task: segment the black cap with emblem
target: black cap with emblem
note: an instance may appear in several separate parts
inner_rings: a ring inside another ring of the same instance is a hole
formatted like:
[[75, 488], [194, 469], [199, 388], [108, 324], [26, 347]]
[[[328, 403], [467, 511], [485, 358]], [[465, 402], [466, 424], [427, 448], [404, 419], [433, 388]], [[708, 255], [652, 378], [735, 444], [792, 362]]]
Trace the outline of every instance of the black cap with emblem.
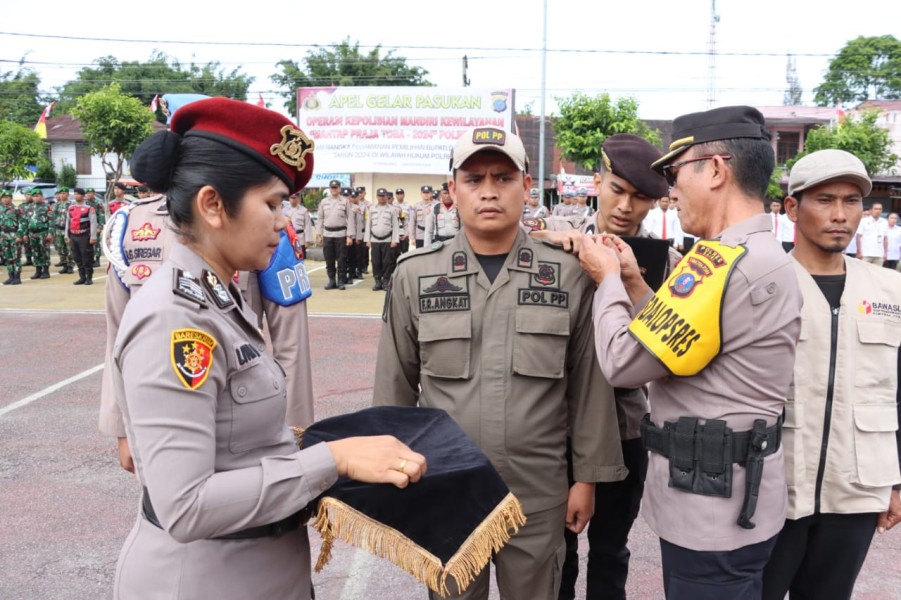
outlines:
[[684, 152], [693, 145], [719, 140], [742, 138], [769, 140], [771, 136], [765, 127], [765, 119], [760, 111], [750, 106], [729, 106], [681, 116], [676, 118], [673, 123], [673, 141], [669, 148], [669, 152], [652, 164], [652, 169], [662, 174], [664, 166], [671, 163], [675, 157]]
[[601, 159], [605, 169], [613, 174], [624, 179], [634, 186], [638, 192], [649, 198], [656, 199], [666, 196], [668, 188], [665, 178], [651, 169], [650, 165], [661, 157], [660, 151], [646, 140], [638, 136], [627, 134], [616, 134], [607, 138], [604, 142], [601, 149]]

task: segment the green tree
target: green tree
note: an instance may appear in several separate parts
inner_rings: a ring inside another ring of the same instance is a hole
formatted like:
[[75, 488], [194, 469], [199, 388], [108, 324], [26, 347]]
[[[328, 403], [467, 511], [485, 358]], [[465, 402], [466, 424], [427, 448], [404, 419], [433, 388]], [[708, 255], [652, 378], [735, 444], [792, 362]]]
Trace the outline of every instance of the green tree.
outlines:
[[218, 62], [212, 62], [202, 65], [192, 64], [184, 66], [176, 60], [157, 50], [146, 62], [133, 61], [119, 62], [113, 55], [95, 59], [94, 66], [81, 69], [74, 80], [66, 83], [59, 91], [59, 111], [70, 113], [78, 99], [89, 93], [97, 91], [113, 83], [118, 83], [123, 94], [139, 99], [145, 106], [149, 105], [155, 95], [167, 93], [195, 93], [246, 100], [248, 88], [256, 79], [240, 72], [240, 67], [225, 73]]
[[556, 135], [556, 143], [565, 158], [591, 170], [598, 167], [600, 159], [599, 150], [606, 137], [620, 133], [639, 135], [658, 147], [661, 143], [659, 132], [651, 129], [637, 117], [638, 103], [634, 98], [624, 97], [614, 102], [607, 93], [591, 96], [578, 92], [567, 98], [556, 98], [560, 115], [551, 122]]
[[296, 89], [302, 87], [349, 86], [428, 86], [433, 85], [424, 78], [429, 74], [424, 68], [408, 65], [405, 58], [394, 55], [393, 50], [383, 54], [380, 44], [367, 53], [360, 51], [359, 42], [352, 44], [347, 37], [342, 43], [309, 51], [300, 65], [295, 60], [282, 60], [277, 63], [278, 73], [270, 77], [272, 82], [286, 90], [279, 94], [286, 99], [284, 105], [292, 116], [296, 116]]
[[34, 127], [38, 120], [43, 110], [42, 104], [39, 95], [40, 78], [34, 71], [24, 66], [24, 57], [20, 60], [17, 71], [0, 72], [0, 115], [3, 115], [3, 119], [14, 122], [26, 127]]
[[786, 195], [782, 186], [782, 180], [786, 172], [783, 168], [777, 166], [772, 172], [765, 195], [766, 199], [782, 201]]
[[876, 37], [868, 37], [860, 36], [848, 42], [831, 61], [823, 83], [815, 89], [814, 101], [821, 106], [833, 105], [839, 102], [851, 102], [872, 99], [901, 99], [901, 42], [890, 34]]
[[113, 174], [107, 190], [107, 197], [111, 196], [113, 183], [122, 176], [125, 157], [131, 155], [139, 144], [153, 133], [152, 123], [154, 118], [141, 100], [123, 94], [121, 89], [116, 82], [102, 89], [88, 94], [78, 99], [72, 113], [80, 122], [82, 133], [89, 144], [92, 153], [100, 156], [106, 172]]
[[30, 166], [35, 166], [44, 154], [44, 146], [38, 134], [30, 128], [11, 121], [0, 121], [0, 181], [4, 188], [11, 180], [28, 177], [31, 173]]
[[892, 141], [887, 129], [880, 127], [876, 122], [881, 111], [876, 109], [862, 111], [857, 117], [845, 116], [835, 125], [827, 127], [822, 126], [811, 130], [807, 136], [803, 151], [785, 164], [789, 170], [801, 157], [819, 150], [828, 149], [841, 149], [856, 155], [863, 163], [870, 175], [889, 173], [900, 158], [892, 152]]

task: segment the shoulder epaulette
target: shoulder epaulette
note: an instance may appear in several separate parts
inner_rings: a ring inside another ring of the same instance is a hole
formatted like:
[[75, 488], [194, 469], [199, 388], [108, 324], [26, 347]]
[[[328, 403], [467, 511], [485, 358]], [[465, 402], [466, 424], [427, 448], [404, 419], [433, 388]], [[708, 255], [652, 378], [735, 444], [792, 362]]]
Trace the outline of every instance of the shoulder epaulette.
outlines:
[[173, 293], [201, 306], [202, 307], [207, 307], [207, 301], [199, 277], [189, 272], [179, 269], [173, 269], [173, 278], [172, 289]]
[[401, 255], [397, 260], [398, 265], [402, 261], [416, 256], [420, 256], [433, 253], [443, 248], [450, 240], [443, 241], [445, 242], [436, 241], [428, 246], [424, 246], [421, 248], [417, 248]]

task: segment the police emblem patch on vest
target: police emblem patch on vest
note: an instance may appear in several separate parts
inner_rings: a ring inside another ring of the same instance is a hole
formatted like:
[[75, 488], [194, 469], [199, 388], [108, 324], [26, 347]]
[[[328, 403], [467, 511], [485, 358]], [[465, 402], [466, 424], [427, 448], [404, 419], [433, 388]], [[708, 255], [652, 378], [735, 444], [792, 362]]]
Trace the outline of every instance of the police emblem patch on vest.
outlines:
[[735, 266], [748, 251], [744, 246], [729, 247], [718, 242], [702, 240], [696, 243], [663, 285], [638, 314], [629, 326], [630, 333], [675, 376], [693, 376], [707, 366], [720, 352], [722, 342], [721, 321], [722, 301], [729, 278]]
[[459, 285], [453, 282], [445, 275], [432, 275], [419, 278], [419, 303], [420, 313], [470, 310], [470, 297], [467, 280], [463, 278], [459, 280]]
[[213, 363], [213, 351], [217, 345], [217, 341], [208, 333], [194, 329], [180, 329], [172, 331], [171, 342], [171, 361], [176, 375], [185, 387], [192, 390], [196, 390], [206, 381]]

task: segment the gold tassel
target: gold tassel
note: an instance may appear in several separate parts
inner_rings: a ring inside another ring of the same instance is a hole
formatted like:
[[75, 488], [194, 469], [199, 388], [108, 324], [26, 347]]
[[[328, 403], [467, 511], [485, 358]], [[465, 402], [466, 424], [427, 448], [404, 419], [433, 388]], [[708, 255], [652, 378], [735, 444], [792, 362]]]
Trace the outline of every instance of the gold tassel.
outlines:
[[511, 531], [515, 534], [526, 521], [521, 505], [511, 492], [498, 505], [467, 539], [446, 566], [435, 556], [418, 545], [398, 531], [374, 520], [346, 504], [330, 497], [320, 499], [316, 518], [312, 526], [322, 537], [322, 543], [315, 569], [317, 573], [329, 562], [334, 541], [338, 539], [390, 561], [443, 597], [448, 596], [447, 577], [452, 575], [460, 592], [464, 591], [487, 564], [492, 554], [500, 550], [510, 538]]
[[296, 444], [299, 449], [303, 449], [303, 439], [305, 428], [293, 426], [289, 428], [292, 430]]

